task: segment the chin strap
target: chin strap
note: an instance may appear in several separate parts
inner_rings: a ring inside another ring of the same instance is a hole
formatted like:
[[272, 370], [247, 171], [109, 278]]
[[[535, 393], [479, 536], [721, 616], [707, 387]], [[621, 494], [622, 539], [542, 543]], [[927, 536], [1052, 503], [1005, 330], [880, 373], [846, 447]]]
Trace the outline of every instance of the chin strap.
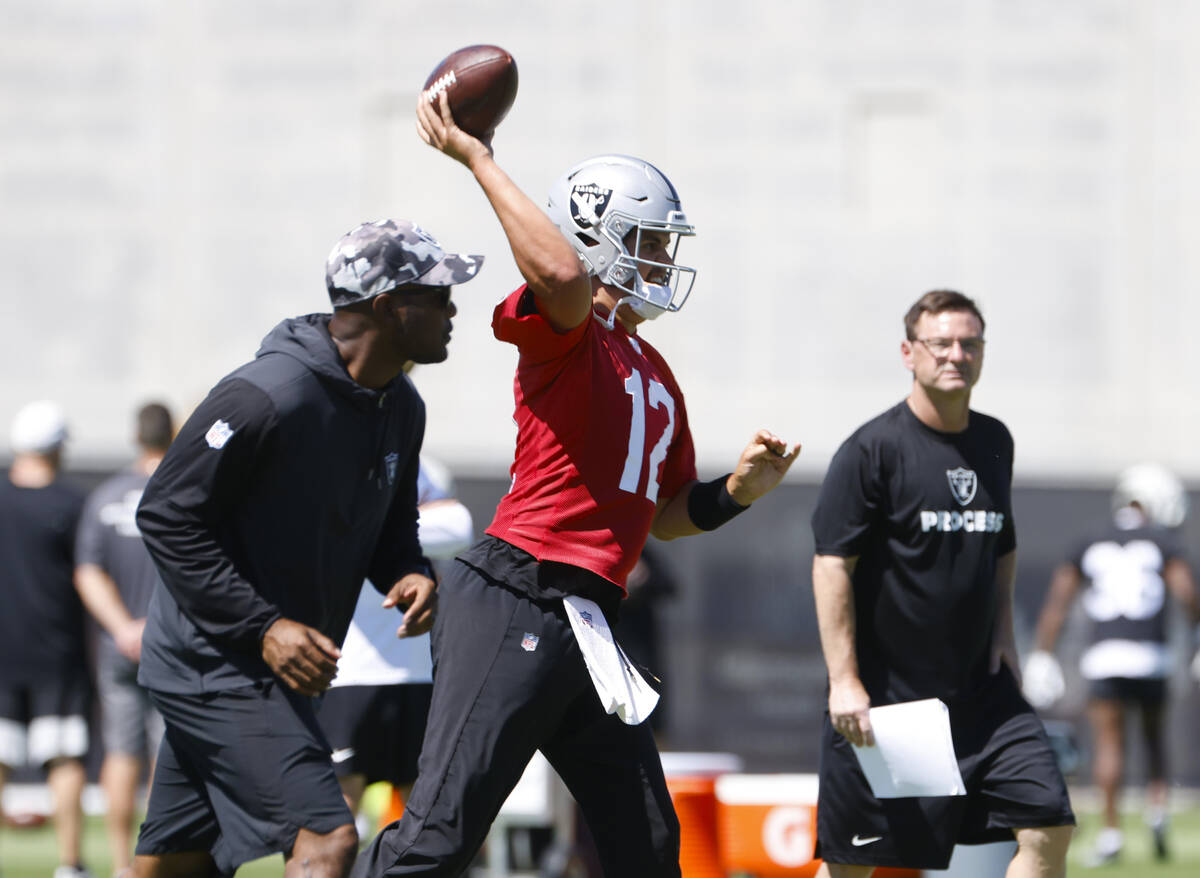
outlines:
[[611, 331], [614, 329], [616, 318], [616, 310], [627, 300], [623, 299], [612, 309], [608, 313], [606, 317], [599, 314], [593, 310], [593, 317], [603, 325], [607, 330]]
[[[616, 304], [609, 312], [607, 317], [602, 317], [597, 314], [593, 315], [609, 330], [613, 330], [616, 320], [617, 311], [624, 305], [628, 304], [633, 312], [644, 320], [653, 320], [669, 310], [637, 295], [629, 294], [618, 300]], [[639, 288], [654, 287], [666, 289], [665, 285], [653, 285], [647, 284], [643, 285], [639, 283]]]

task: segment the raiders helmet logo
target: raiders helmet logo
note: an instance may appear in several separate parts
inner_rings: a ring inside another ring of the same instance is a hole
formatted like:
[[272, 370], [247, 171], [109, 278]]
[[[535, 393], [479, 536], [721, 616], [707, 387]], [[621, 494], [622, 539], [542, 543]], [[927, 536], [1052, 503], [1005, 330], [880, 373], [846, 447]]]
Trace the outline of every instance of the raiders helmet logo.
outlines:
[[590, 228], [598, 225], [608, 205], [613, 191], [593, 183], [575, 185], [571, 190], [570, 203], [571, 216], [575, 224], [582, 228]]
[[966, 506], [974, 499], [977, 488], [977, 476], [974, 471], [959, 467], [945, 472], [953, 495], [960, 505]]

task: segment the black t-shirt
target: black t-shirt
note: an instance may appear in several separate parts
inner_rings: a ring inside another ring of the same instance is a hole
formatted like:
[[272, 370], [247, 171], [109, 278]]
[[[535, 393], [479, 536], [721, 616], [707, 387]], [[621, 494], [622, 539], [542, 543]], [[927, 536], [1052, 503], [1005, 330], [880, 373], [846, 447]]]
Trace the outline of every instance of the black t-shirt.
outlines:
[[1012, 438], [1001, 421], [972, 411], [966, 431], [945, 434], [925, 426], [903, 402], [860, 427], [836, 452], [823, 484], [812, 520], [817, 554], [858, 558], [853, 578], [856, 619], [856, 645], [860, 676], [875, 705], [937, 696], [948, 701], [970, 693], [985, 682], [996, 609], [995, 560], [1016, 548], [1011, 509]]
[[84, 500], [82, 493], [58, 480], [43, 488], [24, 488], [13, 485], [7, 476], [0, 476], [0, 606], [0, 679], [29, 681], [82, 672], [85, 662], [83, 607], [73, 582], [75, 532]]
[[1088, 583], [1081, 602], [1091, 624], [1090, 641], [1121, 640], [1165, 643], [1167, 639], [1166, 612], [1166, 587], [1162, 574], [1167, 561], [1183, 557], [1181, 550], [1170, 532], [1163, 528], [1146, 526], [1123, 530], [1114, 524], [1111, 529], [1084, 542], [1072, 555], [1071, 560]]

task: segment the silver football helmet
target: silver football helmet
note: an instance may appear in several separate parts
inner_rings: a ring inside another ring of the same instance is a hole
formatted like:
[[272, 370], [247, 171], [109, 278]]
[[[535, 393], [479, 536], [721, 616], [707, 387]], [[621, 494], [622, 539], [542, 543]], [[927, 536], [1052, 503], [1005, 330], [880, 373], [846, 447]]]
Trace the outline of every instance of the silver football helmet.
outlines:
[[[591, 275], [626, 294], [617, 304], [627, 304], [644, 319], [653, 319], [666, 311], [679, 311], [690, 293], [695, 277], [695, 268], [673, 264], [681, 237], [696, 234], [682, 210], [676, 190], [664, 174], [648, 162], [628, 155], [610, 154], [590, 158], [574, 166], [555, 182], [549, 194], [548, 214], [576, 249]], [[671, 263], [647, 260], [638, 257], [643, 232], [669, 232]], [[648, 266], [653, 282], [645, 280], [638, 268]], [[610, 329], [615, 316], [615, 311], [609, 318]]]
[[1163, 527], [1174, 528], [1182, 524], [1188, 513], [1188, 498], [1181, 480], [1173, 473], [1161, 465], [1150, 463], [1141, 463], [1128, 468], [1121, 473], [1112, 497], [1112, 508], [1115, 513], [1135, 501], [1151, 521]]

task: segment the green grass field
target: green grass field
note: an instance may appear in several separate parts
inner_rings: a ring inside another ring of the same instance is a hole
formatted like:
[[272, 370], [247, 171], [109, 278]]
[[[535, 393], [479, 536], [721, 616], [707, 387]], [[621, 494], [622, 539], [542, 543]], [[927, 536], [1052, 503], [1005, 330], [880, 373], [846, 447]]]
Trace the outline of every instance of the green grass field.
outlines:
[[[1095, 813], [1081, 813], [1079, 830], [1070, 853], [1068, 875], [1101, 878], [1197, 878], [1200, 874], [1200, 805], [1173, 814], [1171, 831], [1172, 859], [1164, 863], [1154, 862], [1149, 834], [1138, 816], [1130, 814], [1125, 817], [1126, 848], [1120, 863], [1092, 869], [1082, 864], [1100, 823]], [[0, 878], [49, 878], [55, 865], [55, 844], [52, 830], [48, 824], [37, 828], [0, 830]], [[88, 817], [84, 842], [84, 860], [98, 878], [109, 878], [111, 871], [102, 818]], [[283, 858], [274, 856], [247, 864], [238, 873], [241, 878], [278, 878], [283, 872]]]
[[1099, 814], [1083, 812], [1079, 814], [1080, 825], [1069, 855], [1068, 876], [1094, 876], [1098, 878], [1186, 878], [1197, 878], [1200, 874], [1200, 807], [1192, 807], [1172, 815], [1169, 839], [1172, 857], [1167, 861], [1161, 863], [1154, 860], [1150, 833], [1139, 814], [1123, 814], [1123, 826], [1125, 837], [1125, 848], [1119, 863], [1095, 868], [1088, 868], [1083, 864], [1101, 824]]

